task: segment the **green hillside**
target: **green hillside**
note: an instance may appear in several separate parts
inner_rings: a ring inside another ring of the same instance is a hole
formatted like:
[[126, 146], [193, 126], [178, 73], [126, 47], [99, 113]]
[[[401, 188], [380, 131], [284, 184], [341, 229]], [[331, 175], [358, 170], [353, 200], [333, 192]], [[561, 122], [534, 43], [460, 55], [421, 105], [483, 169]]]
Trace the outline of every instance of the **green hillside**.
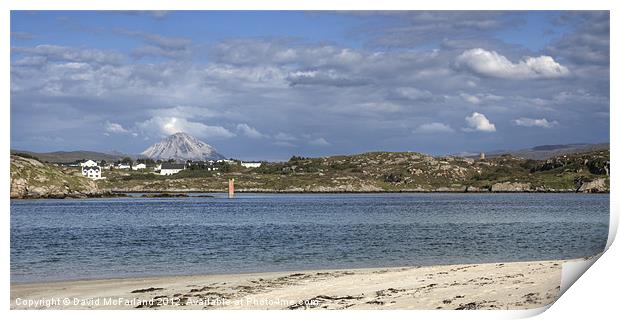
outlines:
[[35, 159], [16, 155], [11, 155], [11, 189], [10, 198], [47, 198], [86, 197], [101, 196], [102, 193], [95, 182], [84, 177], [75, 169], [70, 170], [52, 165], [43, 163]]
[[229, 178], [235, 178], [237, 191], [274, 192], [365, 192], [384, 191], [397, 192], [406, 191], [429, 192], [433, 191], [456, 192], [479, 192], [490, 191], [501, 192], [524, 191], [553, 192], [607, 192], [609, 187], [609, 149], [554, 157], [547, 160], [528, 160], [508, 155], [504, 155], [485, 160], [456, 157], [435, 157], [413, 152], [374, 152], [348, 156], [336, 156], [316, 158], [293, 157], [288, 162], [274, 163], [265, 163], [259, 168], [249, 169], [233, 164], [223, 170], [215, 172], [201, 169], [188, 169], [171, 176], [159, 176], [147, 171], [141, 172], [121, 170], [103, 171], [107, 179], [98, 182], [100, 187], [107, 190], [124, 191], [225, 191]]

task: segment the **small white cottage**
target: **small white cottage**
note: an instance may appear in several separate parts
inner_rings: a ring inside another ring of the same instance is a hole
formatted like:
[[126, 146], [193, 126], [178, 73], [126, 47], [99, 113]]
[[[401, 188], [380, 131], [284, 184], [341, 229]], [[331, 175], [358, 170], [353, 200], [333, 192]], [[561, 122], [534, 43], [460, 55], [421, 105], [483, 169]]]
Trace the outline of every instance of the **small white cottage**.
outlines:
[[137, 164], [133, 166], [132, 165], [132, 170], [137, 170], [146, 169], [146, 164], [142, 163], [139, 163]]
[[131, 167], [131, 165], [130, 164], [120, 163], [115, 167], [118, 169], [130, 169]]
[[256, 168], [260, 167], [262, 163], [260, 162], [241, 162], [241, 166], [242, 166], [246, 168]]
[[170, 175], [175, 174], [185, 169], [185, 165], [183, 164], [163, 163], [162, 165], [161, 163], [160, 175]]

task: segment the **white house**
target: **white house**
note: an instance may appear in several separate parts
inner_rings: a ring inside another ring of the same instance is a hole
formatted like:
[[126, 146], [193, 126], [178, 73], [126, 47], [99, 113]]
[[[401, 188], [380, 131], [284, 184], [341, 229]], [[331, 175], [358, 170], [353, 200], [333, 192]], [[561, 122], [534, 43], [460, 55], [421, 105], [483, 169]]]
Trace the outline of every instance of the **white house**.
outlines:
[[82, 166], [82, 175], [89, 178], [94, 180], [101, 179], [101, 168], [102, 167], [94, 165], [96, 166]]
[[131, 165], [129, 164], [120, 163], [115, 167], [118, 169], [130, 169], [131, 167]]
[[140, 163], [135, 165], [131, 168], [134, 170], [146, 169], [146, 164], [142, 163]]
[[80, 163], [82, 175], [89, 178], [94, 180], [101, 179], [101, 175], [102, 169], [95, 161], [91, 160], [87, 160], [87, 161]]
[[91, 160], [88, 160], [79, 164], [81, 165], [79, 166], [84, 167], [93, 167], [98, 165], [95, 161]]
[[185, 169], [185, 164], [184, 164], [162, 163], [164, 164], [161, 164], [160, 175], [170, 175], [175, 174]]
[[243, 162], [242, 160], [241, 165], [242, 166], [246, 168], [256, 168], [260, 167], [262, 163], [260, 162]]

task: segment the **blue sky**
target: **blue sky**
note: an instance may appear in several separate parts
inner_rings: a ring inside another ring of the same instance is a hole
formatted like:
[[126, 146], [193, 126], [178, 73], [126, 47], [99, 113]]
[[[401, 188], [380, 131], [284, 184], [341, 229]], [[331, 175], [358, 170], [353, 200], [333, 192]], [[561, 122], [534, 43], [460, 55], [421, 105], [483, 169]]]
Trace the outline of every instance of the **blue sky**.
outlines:
[[12, 11], [11, 16], [11, 148], [38, 151], [73, 150], [118, 151], [135, 154], [174, 131], [185, 131], [207, 142], [228, 158], [282, 160], [294, 155], [317, 156], [383, 150], [451, 154], [500, 149], [512, 149], [544, 144], [609, 141], [609, 12], [551, 12], [547, 11], [487, 12], [360, 12], [182, 11], [164, 12]]

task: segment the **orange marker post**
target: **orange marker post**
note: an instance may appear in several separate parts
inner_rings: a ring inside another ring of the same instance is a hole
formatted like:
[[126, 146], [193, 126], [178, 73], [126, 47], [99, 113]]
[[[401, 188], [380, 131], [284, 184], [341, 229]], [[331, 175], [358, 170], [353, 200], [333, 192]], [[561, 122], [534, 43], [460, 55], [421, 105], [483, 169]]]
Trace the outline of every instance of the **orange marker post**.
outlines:
[[230, 179], [229, 178], [228, 193], [228, 198], [230, 199], [234, 198], [234, 178]]

